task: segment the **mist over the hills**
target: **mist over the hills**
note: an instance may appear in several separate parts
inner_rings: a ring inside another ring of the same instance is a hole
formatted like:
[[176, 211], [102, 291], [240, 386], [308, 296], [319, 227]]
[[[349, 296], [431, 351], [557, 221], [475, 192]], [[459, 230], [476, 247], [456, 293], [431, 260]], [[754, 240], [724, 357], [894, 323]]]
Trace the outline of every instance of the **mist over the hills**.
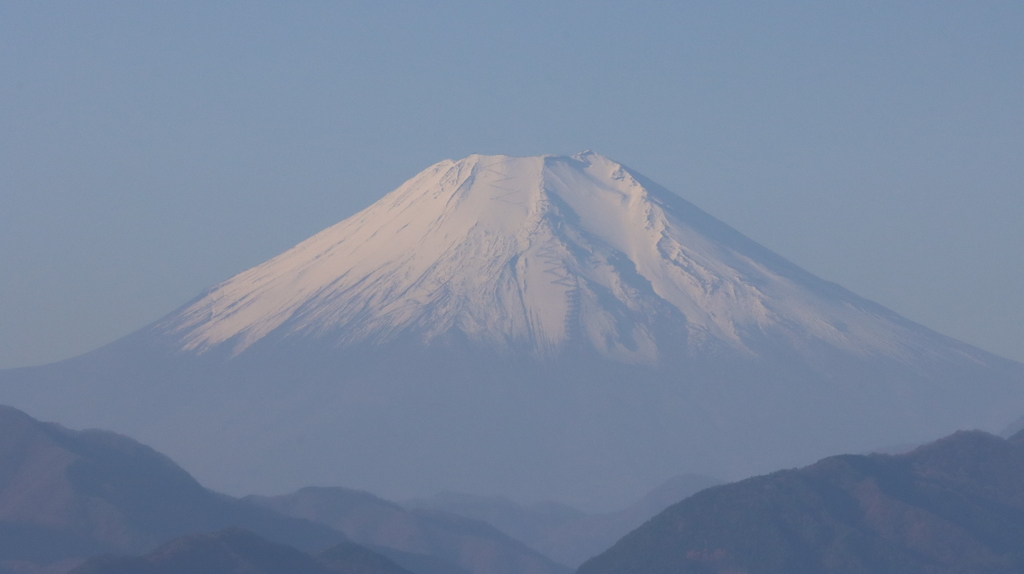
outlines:
[[859, 452], [887, 444], [922, 442], [960, 428], [1000, 429], [1019, 415], [1024, 399], [1024, 366], [947, 338], [806, 272], [630, 169], [590, 151], [571, 157], [475, 156], [430, 167], [368, 208], [265, 263], [217, 285], [166, 318], [95, 352], [52, 365], [0, 372], [0, 400], [72, 426], [103, 426], [138, 437], [179, 460], [207, 484], [234, 493], [282, 493], [310, 484], [347, 485], [401, 498], [448, 490], [565, 501], [588, 509], [617, 508], [671, 476], [692, 471], [730, 479], [811, 461], [835, 452]]

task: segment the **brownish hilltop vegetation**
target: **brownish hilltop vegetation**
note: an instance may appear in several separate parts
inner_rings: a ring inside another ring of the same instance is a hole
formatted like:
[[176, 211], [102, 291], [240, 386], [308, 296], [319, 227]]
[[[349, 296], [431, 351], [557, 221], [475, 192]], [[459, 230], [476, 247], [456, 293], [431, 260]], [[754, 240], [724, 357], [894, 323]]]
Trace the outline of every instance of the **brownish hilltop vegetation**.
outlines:
[[928, 574], [949, 573], [998, 574], [1024, 572], [1024, 432], [1007, 440], [979, 431], [957, 433], [903, 455], [849, 455], [830, 457], [802, 469], [781, 471], [705, 490], [669, 508], [578, 569], [578, 574], [710, 574], [714, 573], [783, 574]]

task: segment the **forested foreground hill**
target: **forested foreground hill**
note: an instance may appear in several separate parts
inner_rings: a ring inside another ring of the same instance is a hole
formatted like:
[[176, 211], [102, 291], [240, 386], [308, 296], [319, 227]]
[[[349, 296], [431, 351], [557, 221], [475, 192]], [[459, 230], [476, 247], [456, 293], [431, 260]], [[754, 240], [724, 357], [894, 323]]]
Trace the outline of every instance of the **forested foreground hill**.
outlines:
[[1007, 440], [979, 431], [960, 432], [902, 455], [846, 455], [827, 458], [805, 468], [781, 471], [702, 491], [663, 512], [578, 569], [578, 574], [669, 573], [829, 574], [948, 573], [996, 574], [1024, 571], [1024, 432]]

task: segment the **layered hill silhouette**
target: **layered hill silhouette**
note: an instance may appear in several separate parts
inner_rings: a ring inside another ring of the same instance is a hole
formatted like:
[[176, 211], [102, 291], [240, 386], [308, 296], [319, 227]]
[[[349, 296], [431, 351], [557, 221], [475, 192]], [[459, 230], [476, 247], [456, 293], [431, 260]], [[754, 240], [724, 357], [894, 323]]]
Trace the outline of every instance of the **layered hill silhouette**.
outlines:
[[661, 574], [744, 572], [751, 574], [872, 574], [1007, 573], [1024, 571], [1024, 433], [1007, 440], [979, 431], [962, 431], [903, 455], [834, 456], [802, 469], [787, 470], [705, 490], [673, 506], [622, 539], [609, 550], [583, 564], [578, 574], [646, 573]]
[[247, 500], [283, 514], [326, 524], [345, 534], [352, 541], [371, 548], [414, 571], [443, 574], [568, 574], [569, 568], [559, 564], [485, 522], [435, 510], [408, 510], [397, 504], [368, 493], [337, 487], [325, 488], [307, 487], [289, 495], [266, 497], [249, 496]]
[[309, 484], [342, 484], [401, 499], [447, 490], [507, 495], [520, 500], [558, 500], [592, 511], [620, 508], [669, 476], [693, 472], [735, 478], [809, 462], [836, 452], [861, 452], [884, 444], [919, 443], [961, 428], [1001, 429], [1020, 414], [1024, 401], [1024, 366], [943, 336], [799, 268], [645, 177], [596, 153], [569, 156], [473, 156], [432, 166], [368, 208], [268, 261], [214, 286], [165, 318], [92, 353], [51, 365], [0, 372], [0, 400], [69, 426], [110, 428], [152, 444], [189, 468], [203, 483], [231, 494], [289, 492]]
[[385, 558], [366, 549], [350, 543], [341, 543], [324, 551], [314, 558], [289, 546], [272, 542], [243, 529], [228, 529], [214, 533], [189, 535], [170, 541], [144, 556], [134, 557], [105, 556], [91, 559], [72, 570], [69, 574], [411, 574]]
[[280, 570], [294, 556], [298, 567], [368, 574], [398, 570], [419, 574], [564, 574], [570, 571], [484, 522], [439, 511], [410, 511], [368, 493], [339, 488], [308, 488], [291, 495], [272, 497], [251, 496], [241, 500], [206, 489], [167, 457], [125, 436], [101, 430], [74, 431], [51, 423], [42, 423], [16, 409], [0, 406], [0, 574], [62, 574], [87, 558], [106, 555], [84, 564], [82, 572], [174, 572], [196, 567], [257, 572]]
[[272, 540], [310, 551], [318, 551], [344, 540], [344, 536], [325, 525], [289, 517], [206, 489], [164, 455], [121, 435], [104, 431], [72, 431], [54, 424], [42, 423], [13, 408], [0, 406], [0, 571], [24, 564], [42, 566], [72, 562], [101, 553], [134, 554], [144, 552], [174, 537], [240, 525]]
[[431, 497], [407, 501], [402, 504], [409, 508], [438, 510], [486, 522], [560, 563], [575, 568], [588, 559], [607, 549], [625, 535], [671, 505], [701, 490], [722, 483], [718, 480], [698, 475], [675, 476], [624, 509], [605, 513], [589, 514], [555, 502], [544, 502], [531, 505], [521, 505], [501, 496], [484, 496], [455, 493], [440, 493]]

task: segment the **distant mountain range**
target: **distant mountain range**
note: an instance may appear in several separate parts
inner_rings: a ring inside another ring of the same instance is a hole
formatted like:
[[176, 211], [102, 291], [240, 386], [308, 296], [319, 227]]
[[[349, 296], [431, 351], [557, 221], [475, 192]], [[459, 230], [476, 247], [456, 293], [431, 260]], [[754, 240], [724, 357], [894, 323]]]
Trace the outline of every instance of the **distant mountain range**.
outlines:
[[342, 572], [375, 572], [384, 567], [419, 574], [564, 574], [570, 571], [483, 522], [439, 511], [410, 511], [367, 493], [338, 489], [306, 489], [290, 496], [237, 499], [206, 489], [167, 457], [122, 435], [100, 430], [73, 431], [51, 423], [42, 423], [13, 408], [0, 406], [0, 574], [63, 574], [87, 558], [106, 554], [111, 556], [89, 562], [82, 573], [174, 573], [197, 561], [256, 565], [302, 555], [297, 563], [317, 568], [342, 568]]
[[246, 500], [283, 514], [328, 525], [343, 533], [351, 540], [368, 547], [417, 572], [429, 571], [439, 574], [569, 574], [570, 570], [485, 522], [437, 510], [409, 510], [368, 493], [338, 487], [326, 488], [307, 487], [289, 495], [270, 497], [249, 496]]
[[587, 514], [573, 508], [552, 502], [523, 506], [503, 497], [493, 496], [477, 496], [455, 493], [442, 493], [429, 498], [408, 501], [403, 504], [409, 508], [438, 510], [479, 520], [492, 525], [560, 563], [574, 568], [606, 549], [625, 535], [671, 505], [701, 490], [722, 483], [718, 480], [698, 475], [686, 475], [673, 478], [624, 509], [607, 513]]
[[581, 567], [577, 574], [705, 574], [731, 572], [755, 574], [998, 574], [1024, 572], [1024, 432], [1007, 440], [979, 431], [963, 431], [903, 455], [835, 456], [798, 470], [786, 470], [706, 490], [675, 504]]
[[[980, 431], [962, 431], [904, 454], [840, 455], [807, 466], [702, 489], [710, 480], [694, 476], [676, 478], [624, 511], [591, 516], [557, 504], [522, 506], [500, 498], [446, 494], [407, 503], [408, 509], [365, 492], [336, 488], [307, 488], [290, 495], [236, 499], [206, 490], [166, 457], [124, 436], [102, 431], [74, 431], [37, 420], [4, 406], [0, 410], [0, 574], [458, 574], [566, 574], [570, 571], [476, 517], [484, 518], [569, 557], [638, 521], [644, 523], [580, 567], [576, 574], [667, 574], [744, 572], [750, 574], [1004, 574], [1024, 571], [1024, 431], [1006, 440]], [[657, 513], [668, 500], [684, 499]]]
[[268, 539], [309, 551], [319, 551], [346, 538], [326, 525], [289, 517], [206, 489], [165, 456], [126, 437], [106, 431], [72, 431], [51, 423], [42, 423], [10, 407], [0, 406], [0, 573], [23, 563], [38, 565], [69, 564], [92, 555], [104, 553], [132, 554], [146, 551], [174, 537], [223, 529], [231, 526], [244, 527]]
[[152, 444], [189, 468], [203, 483], [232, 494], [290, 492], [309, 484], [348, 485], [403, 500], [444, 490], [501, 494], [520, 500], [558, 500], [591, 512], [617, 509], [672, 475], [699, 473], [732, 479], [809, 462], [836, 452], [860, 452], [885, 444], [920, 443], [962, 428], [1002, 429], [1024, 411], [1024, 366], [943, 336], [797, 267], [648, 179], [608, 158], [586, 151], [571, 157], [474, 156], [433, 165], [370, 207], [260, 265], [224, 281], [159, 321], [92, 353], [51, 365], [0, 372], [0, 401], [70, 426], [109, 428]]

